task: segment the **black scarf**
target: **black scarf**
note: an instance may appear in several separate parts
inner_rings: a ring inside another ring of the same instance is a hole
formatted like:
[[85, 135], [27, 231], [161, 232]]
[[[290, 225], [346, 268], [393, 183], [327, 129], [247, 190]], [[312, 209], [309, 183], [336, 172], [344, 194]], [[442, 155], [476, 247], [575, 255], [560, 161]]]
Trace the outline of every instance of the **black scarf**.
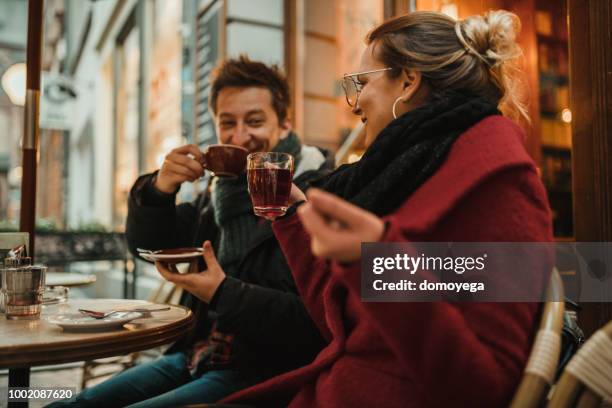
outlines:
[[500, 113], [495, 106], [483, 98], [472, 98], [461, 95], [451, 95], [434, 101], [409, 112], [394, 120], [383, 130], [369, 147], [359, 162], [340, 167], [320, 184], [322, 188], [335, 194], [362, 208], [381, 216], [391, 213], [395, 210], [442, 165], [448, 152], [459, 136], [469, 128], [486, 117]]

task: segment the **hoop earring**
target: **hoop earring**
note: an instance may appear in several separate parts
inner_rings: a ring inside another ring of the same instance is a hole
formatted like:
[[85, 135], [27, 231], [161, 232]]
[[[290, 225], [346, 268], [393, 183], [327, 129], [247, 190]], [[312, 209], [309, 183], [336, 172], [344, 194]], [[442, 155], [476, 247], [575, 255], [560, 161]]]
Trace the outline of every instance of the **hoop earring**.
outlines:
[[395, 101], [392, 107], [392, 112], [394, 120], [395, 119], [397, 119], [396, 108], [397, 103], [400, 101], [402, 97], [400, 95]]

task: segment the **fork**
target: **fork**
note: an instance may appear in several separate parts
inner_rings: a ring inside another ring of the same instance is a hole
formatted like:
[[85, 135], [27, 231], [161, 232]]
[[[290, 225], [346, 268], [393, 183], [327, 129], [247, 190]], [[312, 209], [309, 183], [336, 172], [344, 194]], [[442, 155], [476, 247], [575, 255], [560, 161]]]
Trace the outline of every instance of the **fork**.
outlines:
[[162, 307], [164, 308], [150, 309], [142, 308], [128, 309], [114, 310], [107, 312], [103, 312], [84, 309], [78, 309], [81, 313], [96, 319], [102, 319], [107, 317], [116, 313], [125, 312], [136, 312], [145, 313], [150, 312], [170, 310], [170, 307]]

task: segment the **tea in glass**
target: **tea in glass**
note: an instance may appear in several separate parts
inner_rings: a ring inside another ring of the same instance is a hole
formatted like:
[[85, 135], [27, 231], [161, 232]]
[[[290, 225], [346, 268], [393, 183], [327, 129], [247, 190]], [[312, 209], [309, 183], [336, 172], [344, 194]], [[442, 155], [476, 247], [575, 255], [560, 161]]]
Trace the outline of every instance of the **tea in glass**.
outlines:
[[294, 167], [294, 157], [286, 153], [264, 152], [249, 154], [247, 163], [248, 175], [248, 187], [252, 202], [255, 214], [266, 219], [273, 220], [278, 217], [284, 215], [288, 207], [292, 184], [292, 180]]

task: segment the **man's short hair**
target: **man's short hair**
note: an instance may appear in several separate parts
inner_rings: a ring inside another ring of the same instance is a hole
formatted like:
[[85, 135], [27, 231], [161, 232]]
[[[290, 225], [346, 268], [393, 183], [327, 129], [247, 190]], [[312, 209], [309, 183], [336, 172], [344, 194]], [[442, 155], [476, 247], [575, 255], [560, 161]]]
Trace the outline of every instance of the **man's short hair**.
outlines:
[[246, 55], [242, 55], [238, 58], [225, 60], [216, 67], [212, 74], [209, 104], [213, 114], [217, 115], [217, 101], [219, 93], [223, 88], [230, 87], [248, 88], [249, 87], [259, 87], [268, 89], [271, 93], [272, 97], [272, 104], [280, 123], [287, 118], [288, 110], [290, 103], [289, 87], [286, 79], [277, 65], [270, 66], [258, 61], [252, 61]]

